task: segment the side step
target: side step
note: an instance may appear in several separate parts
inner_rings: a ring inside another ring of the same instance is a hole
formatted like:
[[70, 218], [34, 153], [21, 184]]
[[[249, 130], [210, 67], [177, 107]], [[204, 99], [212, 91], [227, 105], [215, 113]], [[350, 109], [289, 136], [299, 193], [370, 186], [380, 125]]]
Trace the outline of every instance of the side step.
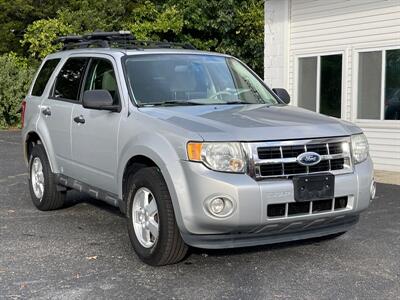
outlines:
[[57, 186], [57, 190], [62, 191], [67, 191], [68, 189], [72, 189], [89, 194], [93, 198], [103, 201], [115, 207], [119, 207], [121, 211], [125, 214], [125, 206], [122, 200], [115, 194], [99, 189], [87, 184], [77, 180], [69, 177], [62, 174], [55, 174], [55, 178]]

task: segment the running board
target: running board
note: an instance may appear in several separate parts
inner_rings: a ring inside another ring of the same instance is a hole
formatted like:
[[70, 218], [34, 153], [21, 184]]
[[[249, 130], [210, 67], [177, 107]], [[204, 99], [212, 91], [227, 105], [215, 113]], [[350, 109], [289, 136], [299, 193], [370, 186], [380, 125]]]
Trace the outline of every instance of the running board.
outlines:
[[60, 186], [59, 189], [65, 188], [72, 189], [89, 194], [93, 198], [103, 201], [115, 207], [119, 207], [122, 212], [125, 213], [125, 207], [122, 200], [115, 194], [99, 189], [87, 184], [62, 174], [54, 174], [55, 178], [56, 184]]

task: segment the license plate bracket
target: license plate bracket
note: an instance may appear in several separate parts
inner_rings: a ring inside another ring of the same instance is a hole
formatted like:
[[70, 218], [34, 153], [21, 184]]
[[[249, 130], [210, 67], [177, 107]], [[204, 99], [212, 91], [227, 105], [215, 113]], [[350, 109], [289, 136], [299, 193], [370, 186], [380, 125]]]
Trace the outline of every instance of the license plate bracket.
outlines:
[[312, 201], [326, 199], [332, 199], [334, 196], [335, 176], [331, 174], [316, 174], [312, 175], [294, 176], [292, 180], [294, 185], [294, 199], [299, 202]]

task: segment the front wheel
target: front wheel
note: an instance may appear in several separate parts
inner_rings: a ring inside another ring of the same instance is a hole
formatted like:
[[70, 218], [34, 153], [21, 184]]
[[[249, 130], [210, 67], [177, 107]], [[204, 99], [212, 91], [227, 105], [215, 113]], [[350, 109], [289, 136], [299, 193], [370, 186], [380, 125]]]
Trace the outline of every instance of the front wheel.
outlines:
[[128, 201], [128, 230], [131, 242], [135, 251], [141, 260], [150, 265], [157, 266], [176, 263], [183, 259], [187, 252], [188, 248], [183, 241], [176, 223], [172, 203], [169, 192], [163, 177], [158, 169], [154, 167], [148, 167], [142, 169], [130, 176], [128, 180], [129, 190], [127, 201]]

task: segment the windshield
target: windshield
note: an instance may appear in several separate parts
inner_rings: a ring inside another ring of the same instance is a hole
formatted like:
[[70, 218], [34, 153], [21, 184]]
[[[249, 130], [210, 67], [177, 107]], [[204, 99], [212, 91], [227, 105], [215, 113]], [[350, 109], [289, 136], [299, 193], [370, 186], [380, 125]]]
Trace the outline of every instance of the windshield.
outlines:
[[137, 55], [128, 57], [125, 62], [128, 81], [137, 104], [143, 106], [166, 105], [196, 105], [239, 104], [266, 104], [270, 105], [281, 104], [252, 72], [236, 59], [227, 57], [207, 55], [165, 54], [152, 54], [148, 55]]

